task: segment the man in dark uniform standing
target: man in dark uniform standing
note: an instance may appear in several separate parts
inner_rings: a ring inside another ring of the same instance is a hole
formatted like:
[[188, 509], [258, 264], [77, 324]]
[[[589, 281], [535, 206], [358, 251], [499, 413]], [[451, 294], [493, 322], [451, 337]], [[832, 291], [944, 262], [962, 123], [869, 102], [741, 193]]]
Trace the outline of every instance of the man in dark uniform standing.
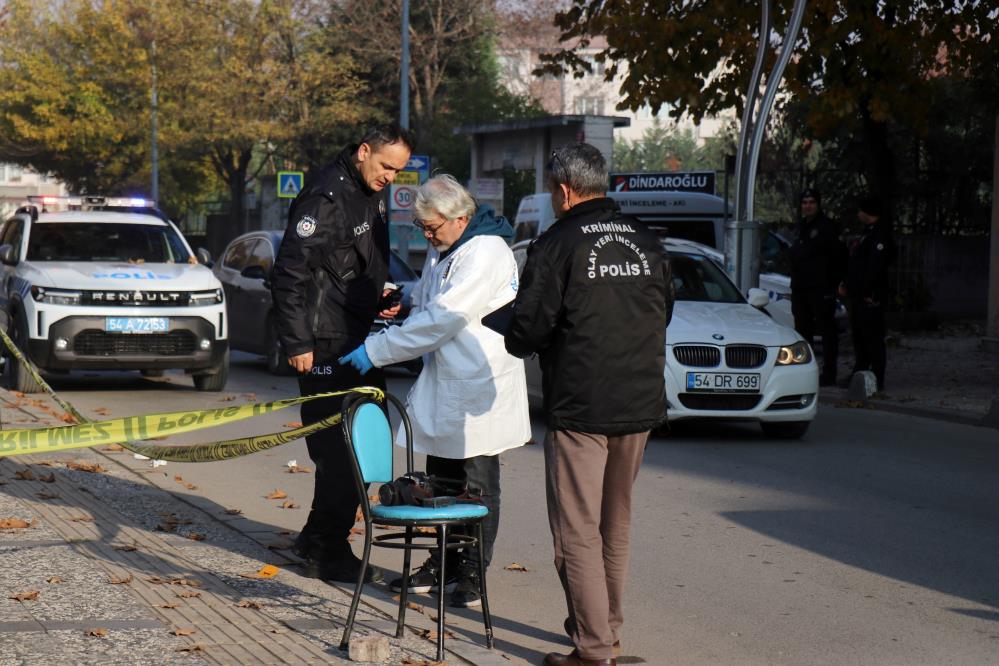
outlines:
[[791, 269], [791, 298], [795, 329], [811, 345], [816, 332], [822, 335], [823, 362], [820, 385], [836, 385], [838, 350], [838, 329], [835, 319], [837, 288], [845, 276], [847, 257], [846, 247], [840, 240], [837, 225], [825, 215], [821, 208], [821, 195], [816, 189], [805, 189], [800, 196], [800, 218], [794, 243], [790, 249]]
[[888, 269], [894, 260], [896, 251], [890, 221], [884, 219], [881, 203], [877, 198], [867, 197], [861, 201], [858, 207], [858, 218], [863, 225], [860, 238], [852, 243], [850, 253], [845, 285], [841, 286], [840, 293], [847, 297], [855, 355], [854, 373], [871, 369], [877, 380], [877, 391], [884, 391], [886, 362], [885, 332], [885, 306], [889, 299]]
[[[394, 125], [383, 125], [369, 131], [358, 145], [346, 146], [332, 163], [313, 174], [290, 208], [288, 225], [272, 273], [272, 293], [278, 333], [290, 364], [299, 373], [300, 394], [305, 395], [369, 385], [384, 388], [384, 376], [376, 369], [363, 376], [352, 367], [339, 365], [337, 359], [360, 345], [368, 335], [376, 315], [394, 316], [399, 306], [387, 310], [384, 288], [388, 276], [389, 246], [385, 194], [389, 185], [408, 162], [414, 141], [408, 132]], [[296, 551], [310, 562], [305, 573], [328, 581], [355, 582], [361, 565], [347, 541], [359, 502], [342, 430], [334, 427], [306, 437], [309, 454], [316, 466], [314, 499], [308, 519], [296, 542]], [[341, 411], [342, 398], [334, 398], [306, 403], [301, 407], [303, 423], [311, 423]], [[368, 568], [370, 580], [379, 580], [382, 572]]]

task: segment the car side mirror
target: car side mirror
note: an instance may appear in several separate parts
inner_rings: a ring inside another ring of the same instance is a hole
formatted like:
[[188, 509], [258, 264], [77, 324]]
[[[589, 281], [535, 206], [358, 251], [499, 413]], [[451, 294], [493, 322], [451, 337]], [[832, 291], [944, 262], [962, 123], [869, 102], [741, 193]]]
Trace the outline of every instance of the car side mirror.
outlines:
[[3, 264], [13, 266], [18, 263], [13, 246], [9, 244], [0, 245], [0, 260]]
[[267, 280], [267, 272], [261, 265], [251, 265], [246, 267], [241, 271], [240, 276], [251, 279]]
[[757, 308], [762, 308], [769, 304], [770, 301], [768, 293], [766, 290], [759, 288], [751, 288], [748, 290], [747, 299], [749, 304]]
[[211, 266], [212, 262], [211, 253], [207, 249], [199, 247], [196, 251], [196, 255], [198, 262], [202, 264], [207, 266]]

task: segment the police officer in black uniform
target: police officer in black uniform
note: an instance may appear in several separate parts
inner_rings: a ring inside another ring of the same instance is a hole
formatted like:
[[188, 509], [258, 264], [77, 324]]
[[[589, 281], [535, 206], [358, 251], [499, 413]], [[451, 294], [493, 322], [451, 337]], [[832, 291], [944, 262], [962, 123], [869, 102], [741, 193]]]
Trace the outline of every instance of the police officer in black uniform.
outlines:
[[[389, 261], [388, 225], [385, 196], [388, 186], [407, 164], [414, 143], [410, 134], [397, 126], [383, 125], [368, 131], [359, 144], [345, 147], [332, 163], [313, 174], [290, 208], [288, 225], [272, 273], [272, 291], [278, 334], [291, 366], [298, 372], [301, 395], [306, 395], [368, 385], [384, 388], [384, 377], [378, 368], [362, 376], [351, 365], [340, 365], [336, 360], [362, 344], [377, 314], [391, 318], [399, 310], [384, 300]], [[316, 466], [314, 498], [308, 520], [296, 542], [296, 552], [308, 560], [307, 574], [328, 581], [355, 582], [361, 565], [347, 541], [359, 502], [342, 430], [336, 426], [306, 437], [309, 454]], [[342, 398], [335, 398], [305, 403], [301, 409], [303, 423], [311, 423], [341, 411]], [[382, 572], [368, 568], [370, 580], [379, 580]]]
[[855, 355], [854, 373], [866, 370], [872, 370], [877, 380], [878, 391], [884, 390], [886, 359], [885, 334], [885, 306], [889, 298], [888, 269], [895, 259], [895, 247], [890, 221], [884, 219], [881, 203], [876, 197], [866, 197], [858, 205], [858, 218], [863, 225], [861, 236], [851, 244], [846, 281], [839, 292], [847, 297]]
[[822, 335], [823, 364], [820, 385], [836, 385], [838, 352], [838, 330], [835, 318], [837, 289], [845, 276], [847, 257], [846, 247], [840, 240], [838, 226], [825, 215], [821, 208], [821, 195], [817, 189], [805, 189], [800, 196], [800, 218], [794, 243], [790, 249], [791, 269], [791, 298], [795, 329], [811, 345], [816, 332]]

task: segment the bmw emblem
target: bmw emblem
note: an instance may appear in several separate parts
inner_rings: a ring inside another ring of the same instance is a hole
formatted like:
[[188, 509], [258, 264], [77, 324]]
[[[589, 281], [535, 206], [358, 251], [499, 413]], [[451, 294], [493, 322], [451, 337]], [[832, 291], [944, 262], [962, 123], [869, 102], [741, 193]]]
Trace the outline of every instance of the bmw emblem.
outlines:
[[712, 338], [719, 341], [724, 340], [724, 336], [721, 334], [716, 333], [712, 335]]

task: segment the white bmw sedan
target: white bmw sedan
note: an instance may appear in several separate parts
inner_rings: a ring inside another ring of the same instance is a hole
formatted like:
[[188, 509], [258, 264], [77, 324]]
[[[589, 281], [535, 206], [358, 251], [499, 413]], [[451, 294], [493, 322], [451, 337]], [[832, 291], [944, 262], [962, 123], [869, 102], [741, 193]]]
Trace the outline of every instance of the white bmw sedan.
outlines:
[[[751, 289], [748, 302], [714, 259], [691, 243], [666, 241], [665, 246], [670, 256], [676, 299], [672, 319], [666, 333], [666, 366], [665, 373], [669, 421], [703, 419], [759, 422], [765, 435], [790, 439], [803, 437], [816, 414], [819, 372], [810, 346], [793, 329], [778, 323], [764, 310], [770, 299], [764, 289]], [[532, 400], [541, 403], [541, 370], [535, 357], [527, 362], [528, 390]]]

